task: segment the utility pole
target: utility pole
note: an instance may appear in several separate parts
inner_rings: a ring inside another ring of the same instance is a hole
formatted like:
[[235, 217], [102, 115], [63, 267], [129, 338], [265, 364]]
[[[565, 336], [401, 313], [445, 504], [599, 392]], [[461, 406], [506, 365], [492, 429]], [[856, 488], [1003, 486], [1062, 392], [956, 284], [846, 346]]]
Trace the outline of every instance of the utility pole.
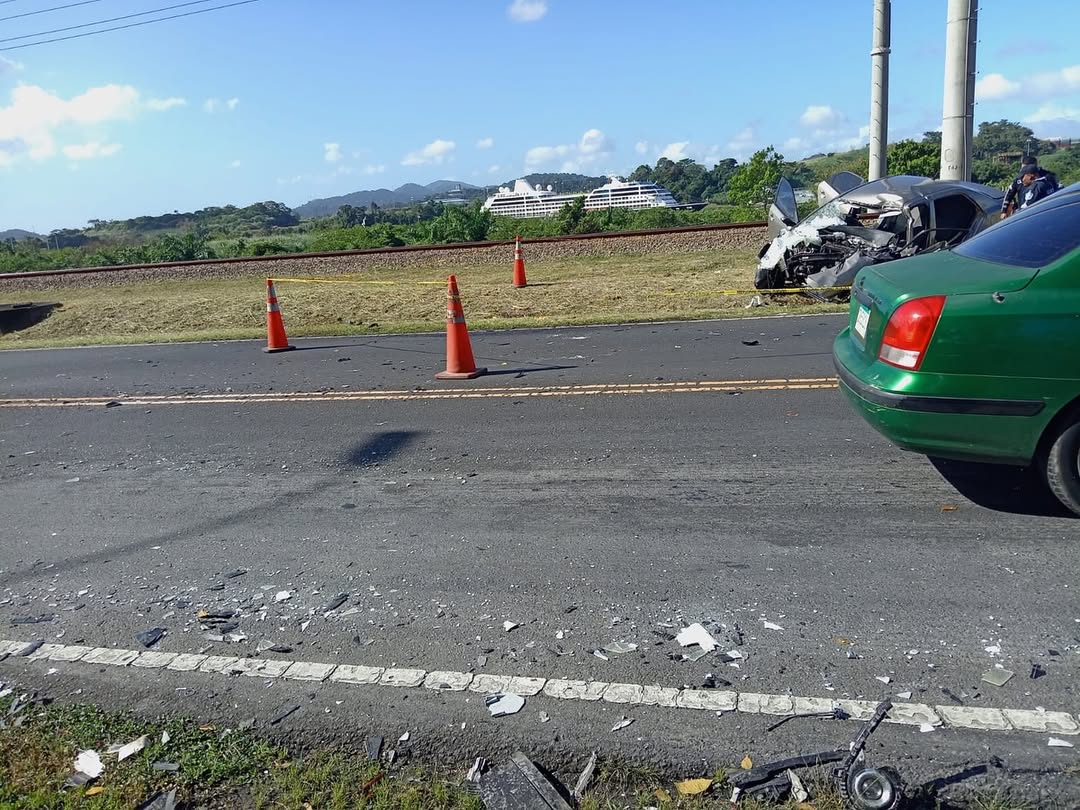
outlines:
[[974, 90], [975, 80], [977, 9], [976, 0], [948, 0], [940, 174], [941, 179], [956, 180], [969, 180], [971, 176], [972, 148], [974, 121]]
[[872, 57], [871, 110], [870, 121], [869, 174], [868, 180], [873, 181], [885, 176], [887, 172], [888, 115], [889, 77], [889, 56], [891, 49], [891, 0], [874, 0], [874, 21]]

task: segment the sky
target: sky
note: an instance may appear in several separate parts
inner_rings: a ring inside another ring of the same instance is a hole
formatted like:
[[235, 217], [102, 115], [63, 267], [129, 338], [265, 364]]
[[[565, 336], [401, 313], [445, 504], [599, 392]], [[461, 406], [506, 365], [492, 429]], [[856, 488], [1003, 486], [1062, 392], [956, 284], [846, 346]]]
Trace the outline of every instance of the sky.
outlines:
[[[725, 156], [742, 160], [769, 144], [791, 159], [865, 145], [868, 131], [873, 0], [743, 2], [739, 0], [409, 0], [260, 0], [157, 23], [28, 47], [21, 45], [236, 3], [232, 0], [3, 0], [0, 4], [0, 227], [39, 231], [111, 219], [273, 199], [294, 206], [315, 198], [443, 178], [490, 187], [534, 171], [625, 175], [640, 164], [689, 156], [709, 166]], [[1028, 0], [1024, 3], [983, 2], [978, 21], [976, 120], [1020, 120], [1042, 137], [1080, 137], [1080, 61], [1074, 44], [1080, 27], [1080, 3]], [[893, 4], [889, 140], [941, 128], [946, 0], [899, 0]], [[99, 25], [91, 23], [183, 4], [180, 8]]]

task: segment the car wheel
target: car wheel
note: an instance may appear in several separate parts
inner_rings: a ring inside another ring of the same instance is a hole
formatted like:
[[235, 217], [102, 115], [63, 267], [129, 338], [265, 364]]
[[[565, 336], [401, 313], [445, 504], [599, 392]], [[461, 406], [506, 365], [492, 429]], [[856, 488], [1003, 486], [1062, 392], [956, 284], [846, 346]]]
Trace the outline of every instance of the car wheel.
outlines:
[[1062, 429], [1049, 449], [1045, 463], [1045, 470], [1047, 482], [1054, 495], [1071, 511], [1080, 515], [1080, 422], [1076, 422]]

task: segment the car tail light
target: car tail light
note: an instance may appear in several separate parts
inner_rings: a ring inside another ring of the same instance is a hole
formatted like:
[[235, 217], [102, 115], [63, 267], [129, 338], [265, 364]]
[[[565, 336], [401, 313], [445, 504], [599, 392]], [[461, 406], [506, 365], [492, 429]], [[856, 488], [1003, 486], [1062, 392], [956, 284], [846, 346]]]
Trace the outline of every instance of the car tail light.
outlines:
[[903, 369], [917, 370], [921, 364], [939, 319], [946, 300], [946, 296], [930, 296], [907, 301], [895, 310], [889, 320], [884, 333], [879, 354], [880, 360]]

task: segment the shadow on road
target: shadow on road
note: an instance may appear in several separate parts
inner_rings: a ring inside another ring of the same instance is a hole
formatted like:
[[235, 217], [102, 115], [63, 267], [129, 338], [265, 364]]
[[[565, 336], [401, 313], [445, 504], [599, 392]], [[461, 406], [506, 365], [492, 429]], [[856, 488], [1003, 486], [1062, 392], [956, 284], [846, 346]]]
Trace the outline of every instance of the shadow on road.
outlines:
[[981, 463], [953, 461], [932, 457], [928, 459], [946, 481], [965, 497], [980, 506], [997, 511], [1029, 516], [1071, 518], [1077, 517], [1065, 508], [1052, 494], [1038, 473], [1031, 469]]
[[576, 365], [560, 365], [556, 366], [544, 366], [524, 367], [508, 369], [488, 370], [486, 376], [511, 375], [519, 375], [524, 376], [533, 372], [539, 372], [563, 370], [578, 368]]
[[383, 462], [403, 449], [422, 434], [416, 431], [385, 431], [372, 434], [367, 440], [357, 443], [348, 450], [345, 455], [345, 462], [352, 466], [361, 467]]

